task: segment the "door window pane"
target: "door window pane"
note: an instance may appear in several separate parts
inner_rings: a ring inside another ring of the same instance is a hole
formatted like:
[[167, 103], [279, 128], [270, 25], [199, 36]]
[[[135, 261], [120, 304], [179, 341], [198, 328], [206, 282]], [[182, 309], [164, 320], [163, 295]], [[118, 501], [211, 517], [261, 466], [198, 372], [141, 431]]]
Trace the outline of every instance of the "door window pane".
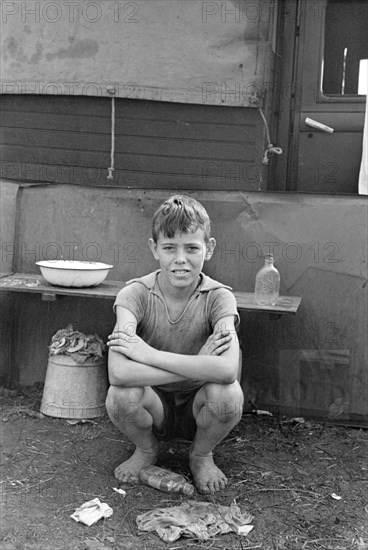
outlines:
[[328, 0], [326, 5], [325, 18], [325, 34], [323, 68], [322, 90], [325, 95], [367, 95], [368, 81], [367, 69], [368, 53], [368, 0]]

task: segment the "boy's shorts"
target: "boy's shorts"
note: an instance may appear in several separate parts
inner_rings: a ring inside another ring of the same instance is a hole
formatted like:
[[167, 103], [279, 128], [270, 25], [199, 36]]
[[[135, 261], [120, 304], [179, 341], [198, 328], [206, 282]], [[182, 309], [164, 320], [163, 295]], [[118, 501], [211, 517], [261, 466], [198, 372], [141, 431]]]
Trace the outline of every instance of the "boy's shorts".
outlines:
[[156, 387], [152, 387], [162, 402], [164, 410], [164, 423], [160, 430], [153, 427], [153, 432], [158, 439], [166, 441], [179, 438], [193, 441], [196, 430], [196, 422], [193, 413], [193, 403], [196, 395], [200, 387], [187, 391], [166, 392]]

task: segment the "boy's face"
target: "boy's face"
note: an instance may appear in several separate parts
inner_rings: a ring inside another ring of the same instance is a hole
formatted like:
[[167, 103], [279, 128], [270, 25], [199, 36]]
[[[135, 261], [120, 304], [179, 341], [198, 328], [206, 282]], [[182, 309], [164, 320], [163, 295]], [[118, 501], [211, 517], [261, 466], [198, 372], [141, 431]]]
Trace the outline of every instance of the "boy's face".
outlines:
[[149, 244], [155, 258], [159, 261], [162, 274], [168, 284], [178, 288], [185, 288], [198, 284], [198, 277], [203, 267], [204, 261], [211, 258], [216, 242], [212, 237], [206, 244], [204, 237], [204, 231], [200, 229], [193, 233], [182, 233], [176, 232], [174, 238], [169, 238], [160, 233], [156, 244], [151, 238]]

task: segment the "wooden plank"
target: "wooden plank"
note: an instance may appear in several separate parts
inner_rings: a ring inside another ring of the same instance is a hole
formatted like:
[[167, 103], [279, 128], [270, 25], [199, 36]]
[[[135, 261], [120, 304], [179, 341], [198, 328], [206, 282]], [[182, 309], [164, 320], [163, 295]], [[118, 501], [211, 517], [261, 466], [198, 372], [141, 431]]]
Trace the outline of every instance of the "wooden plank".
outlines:
[[[121, 136], [115, 136], [121, 152], [132, 154], [144, 154], [148, 152], [152, 155], [161, 156], [171, 156], [200, 158], [207, 157], [232, 160], [242, 158], [247, 150], [248, 160], [250, 153], [254, 158], [254, 142], [232, 142], [208, 139], [185, 139], [177, 136], [175, 140], [165, 136]], [[111, 145], [109, 136], [97, 133], [71, 132], [72, 131], [57, 132], [46, 130], [42, 130], [11, 128], [2, 128], [2, 142], [4, 146], [9, 145], [27, 144], [26, 147], [63, 150], [97, 152], [105, 150], [109, 151]]]
[[[132, 116], [116, 117], [116, 138], [126, 136], [160, 137], [183, 139], [204, 139], [214, 141], [243, 142], [253, 142], [257, 126], [256, 122], [230, 123], [223, 124], [216, 121], [208, 122], [171, 119], [167, 120], [138, 119]], [[67, 131], [85, 134], [97, 132], [102, 135], [111, 135], [111, 124], [110, 117], [104, 117], [73, 115], [54, 115], [42, 113], [15, 113], [6, 111], [1, 114], [2, 128], [18, 128], [58, 132]]]
[[14, 112], [37, 115], [41, 113], [49, 115], [51, 117], [56, 116], [71, 115], [85, 117], [92, 116], [102, 118], [110, 118], [111, 114], [111, 100], [106, 98], [67, 96], [26, 95], [14, 95], [11, 94], [2, 96], [0, 106], [0, 112]]
[[250, 293], [234, 291], [233, 293], [237, 301], [238, 308], [251, 311], [267, 311], [271, 313], [279, 314], [286, 313], [296, 313], [301, 302], [301, 297], [289, 296], [279, 296], [277, 303], [273, 306], [268, 306], [260, 305], [255, 302], [255, 298], [253, 293]]
[[[142, 170], [134, 163], [116, 164], [113, 180], [107, 180], [107, 173], [108, 161], [100, 166], [57, 165], [57, 158], [54, 164], [35, 163], [31, 149], [28, 155], [15, 155], [3, 163], [2, 169], [3, 179], [30, 182], [38, 184], [67, 184], [86, 185], [90, 187], [126, 187], [137, 189], [152, 189], [211, 190], [245, 190], [256, 191], [265, 190], [265, 182], [260, 183], [259, 178], [261, 168], [251, 162], [209, 160], [203, 161], [202, 173], [195, 174], [190, 172], [195, 166], [189, 166], [187, 172], [181, 168], [182, 163], [177, 162], [176, 173], [170, 173], [163, 159], [161, 169], [156, 172]], [[53, 157], [51, 154], [44, 154], [48, 161], [52, 161]], [[175, 165], [175, 161], [169, 161], [167, 165]], [[23, 162], [18, 162], [21, 157]]]
[[47, 282], [41, 275], [31, 274], [16, 273], [0, 279], [0, 291], [21, 292], [41, 294], [45, 293], [49, 295], [51, 294], [60, 295], [80, 297], [88, 297], [110, 299], [114, 299], [119, 291], [124, 286], [124, 282], [110, 281], [105, 281], [96, 287], [78, 288], [58, 287]]
[[[259, 119], [259, 114], [256, 109], [237, 107], [219, 107], [215, 106], [158, 102], [159, 101], [147, 101], [124, 99], [116, 99], [115, 103], [117, 120], [121, 117], [130, 117], [135, 119], [163, 121], [176, 120], [182, 120], [187, 122], [206, 123], [212, 123], [215, 119], [217, 124], [240, 124], [257, 123]], [[111, 114], [111, 100], [104, 98], [85, 97], [14, 95], [3, 95], [0, 104], [0, 111], [31, 113], [38, 114], [50, 114], [52, 118], [58, 115], [67, 115], [87, 117], [98, 117], [110, 119]]]
[[[254, 152], [252, 147], [249, 151], [244, 147], [243, 156], [236, 158], [220, 158], [215, 155], [200, 155], [201, 151], [197, 151], [198, 157], [191, 156], [142, 154], [117, 152], [115, 156], [115, 169], [144, 172], [149, 173], [195, 175], [212, 175], [221, 177], [223, 173], [227, 173], [229, 177], [237, 172], [248, 172], [249, 166], [249, 176], [255, 171], [250, 169], [254, 166]], [[48, 166], [60, 166], [60, 162], [67, 153], [61, 149], [40, 149], [35, 156], [34, 148], [7, 146], [7, 161], [16, 163], [21, 158], [23, 163], [44, 165], [46, 170], [51, 174], [57, 170], [47, 170]], [[110, 160], [106, 139], [105, 146], [106, 152], [93, 152], [79, 150], [69, 151], [69, 167], [92, 168], [105, 168]], [[56, 163], [51, 163], [54, 157]]]
[[[0, 291], [7, 291], [46, 294], [49, 296], [53, 294], [69, 296], [114, 299], [119, 291], [124, 286], [124, 282], [106, 280], [96, 287], [80, 288], [57, 287], [46, 282], [41, 275], [17, 273], [0, 278]], [[292, 296], [280, 296], [275, 306], [263, 306], [256, 303], [254, 298], [254, 294], [245, 292], [232, 291], [237, 301], [237, 305], [240, 310], [261, 311], [277, 314], [291, 313], [295, 314], [301, 302], [301, 298]]]

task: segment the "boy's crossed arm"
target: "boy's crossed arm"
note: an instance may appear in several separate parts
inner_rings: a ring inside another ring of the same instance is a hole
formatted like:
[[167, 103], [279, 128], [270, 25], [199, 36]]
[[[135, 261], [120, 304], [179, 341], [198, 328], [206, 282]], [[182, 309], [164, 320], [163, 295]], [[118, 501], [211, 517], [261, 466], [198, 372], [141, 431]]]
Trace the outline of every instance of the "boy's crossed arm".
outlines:
[[129, 386], [159, 385], [188, 379], [192, 379], [225, 384], [234, 382], [237, 375], [239, 355], [239, 348], [237, 339], [231, 337], [231, 333], [236, 335], [233, 316], [222, 318], [215, 327], [214, 332], [208, 339], [197, 355], [186, 355], [167, 352], [158, 350], [145, 343], [135, 332], [137, 324], [135, 316], [125, 308], [117, 307], [117, 324], [113, 332], [109, 337], [109, 376], [111, 384]]

